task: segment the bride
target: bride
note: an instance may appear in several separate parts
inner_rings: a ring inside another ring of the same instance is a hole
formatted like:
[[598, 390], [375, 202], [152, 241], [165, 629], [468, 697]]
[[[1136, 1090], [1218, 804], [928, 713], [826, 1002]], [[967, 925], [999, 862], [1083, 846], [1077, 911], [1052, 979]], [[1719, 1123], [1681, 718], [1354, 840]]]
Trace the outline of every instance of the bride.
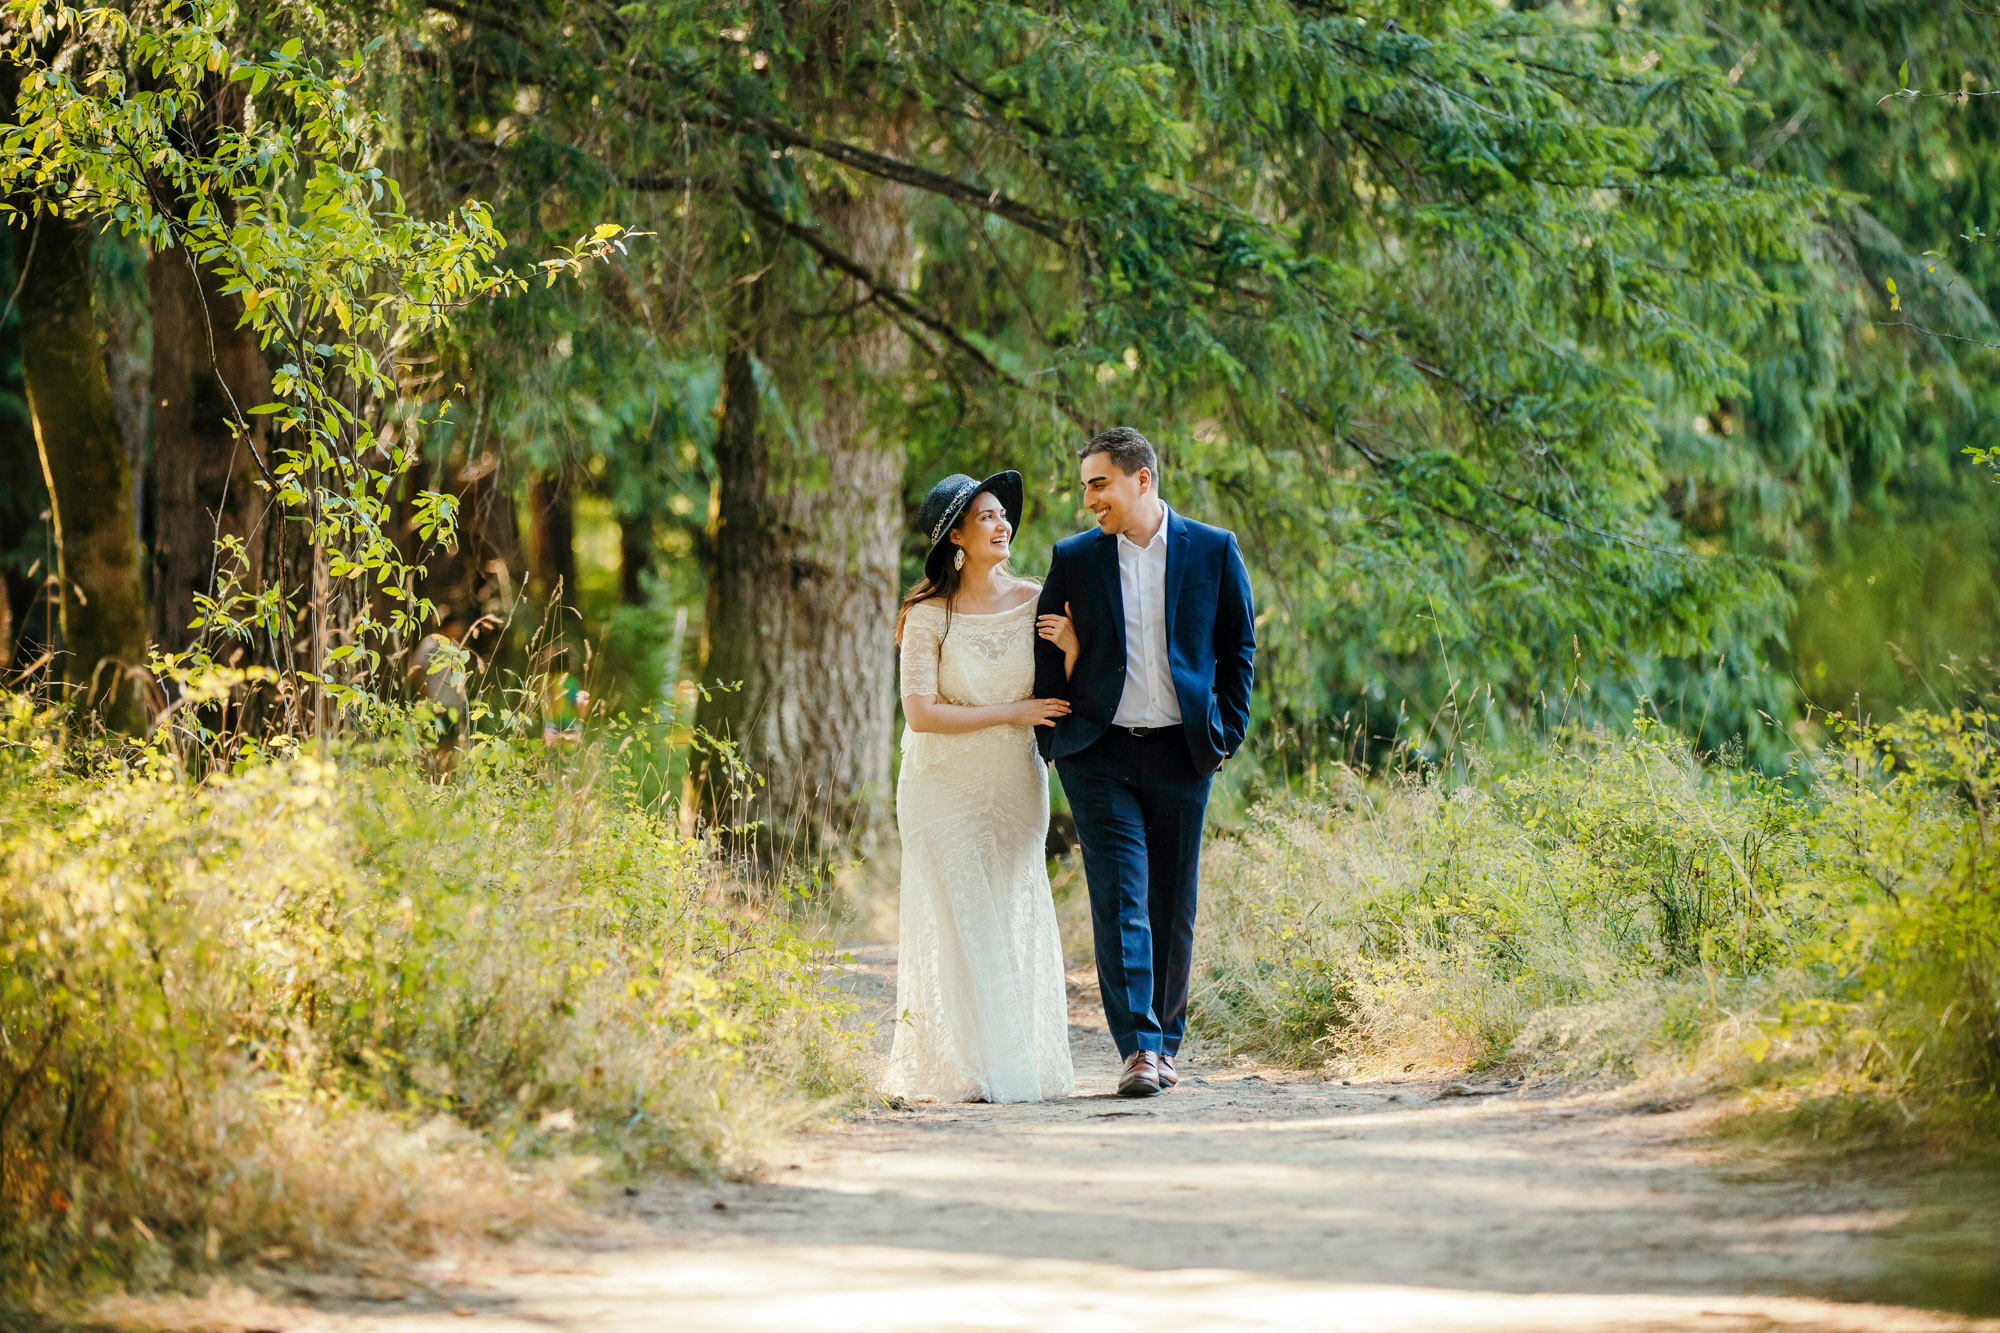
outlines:
[[1037, 584], [1008, 572], [1009, 543], [1022, 506], [1022, 477], [1007, 470], [980, 482], [956, 473], [932, 488], [919, 513], [920, 532], [928, 547], [924, 576], [903, 600], [897, 623], [903, 707], [907, 721], [896, 799], [902, 846], [897, 1024], [883, 1091], [906, 1097], [1013, 1102], [1071, 1095], [1074, 1089], [1061, 947], [1044, 859], [1049, 783], [1032, 730], [1068, 712], [1066, 701], [1033, 698]]

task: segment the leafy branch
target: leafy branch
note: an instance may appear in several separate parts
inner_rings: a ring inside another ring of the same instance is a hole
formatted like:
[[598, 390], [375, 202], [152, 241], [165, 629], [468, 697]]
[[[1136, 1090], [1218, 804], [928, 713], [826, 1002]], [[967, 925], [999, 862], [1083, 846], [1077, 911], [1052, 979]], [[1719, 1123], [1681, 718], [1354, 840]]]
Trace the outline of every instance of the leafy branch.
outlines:
[[[156, 248], [179, 248], [217, 277], [274, 363], [274, 401], [245, 408], [231, 401], [233, 433], [248, 442], [248, 416], [271, 416], [277, 443], [256, 461], [262, 486], [286, 515], [304, 522], [307, 574], [301, 589], [278, 584], [204, 599], [198, 647], [159, 662], [167, 673], [209, 666], [223, 641], [290, 640], [303, 630], [309, 666], [295, 672], [305, 691], [287, 691], [290, 730], [326, 732], [329, 706], [365, 715], [389, 654], [412, 645], [438, 615], [418, 591], [422, 553], [407, 557], [393, 540], [398, 479], [417, 463], [422, 420], [413, 416], [402, 430], [379, 420], [396, 397], [395, 359], [469, 305], [522, 292], [536, 275], [548, 283], [624, 252], [638, 231], [604, 223], [525, 273], [494, 264], [504, 242], [484, 204], [469, 201], [435, 222], [411, 214], [398, 184], [378, 167], [381, 121], [352, 91], [380, 40], [329, 65], [295, 37], [260, 57], [231, 50], [239, 14], [226, 0], [178, 1], [143, 26], [111, 7], [16, 0], [6, 8], [14, 27], [0, 54], [21, 70], [15, 123], [0, 130], [0, 214], [19, 221], [41, 214], [103, 221]], [[206, 106], [213, 75], [245, 86], [255, 112], [243, 128], [225, 127], [199, 148], [174, 131]], [[453, 540], [455, 500], [426, 490], [414, 499], [413, 526], [431, 549]]]

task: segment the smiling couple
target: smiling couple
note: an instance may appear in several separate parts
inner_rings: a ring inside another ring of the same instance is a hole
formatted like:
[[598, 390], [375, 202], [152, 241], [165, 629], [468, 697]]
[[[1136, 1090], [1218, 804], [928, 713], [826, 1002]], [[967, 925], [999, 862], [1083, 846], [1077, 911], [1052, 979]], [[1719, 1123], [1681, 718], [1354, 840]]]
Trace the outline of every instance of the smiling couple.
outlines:
[[918, 520], [927, 551], [924, 576], [903, 600], [897, 623], [905, 733], [896, 802], [903, 849], [897, 1027], [883, 1091], [907, 1098], [1005, 1102], [1073, 1094], [1063, 962], [1044, 853], [1049, 808], [1047, 763], [1053, 760], [1074, 815], [1088, 890], [1105, 1016], [1123, 1062], [1117, 1091], [1143, 1097], [1173, 1086], [1185, 1024], [1202, 825], [1212, 775], [1245, 738], [1254, 659], [1254, 612], [1247, 570], [1233, 534], [1174, 513], [1160, 498], [1157, 454], [1141, 433], [1121, 426], [1091, 439], [1078, 454], [1084, 498], [1098, 528], [1056, 543], [1045, 584], [1013, 575], [1006, 566], [1022, 506], [1022, 475], [948, 476], [926, 496]]

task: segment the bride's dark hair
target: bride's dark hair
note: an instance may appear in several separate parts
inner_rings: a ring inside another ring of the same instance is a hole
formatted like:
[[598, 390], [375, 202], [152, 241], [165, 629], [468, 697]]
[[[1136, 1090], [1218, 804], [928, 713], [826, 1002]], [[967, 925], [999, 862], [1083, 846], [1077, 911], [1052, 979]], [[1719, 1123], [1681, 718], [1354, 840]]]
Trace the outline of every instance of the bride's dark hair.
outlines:
[[[899, 606], [895, 627], [895, 643], [900, 648], [908, 613], [912, 607], [922, 602], [942, 598], [945, 604], [947, 635], [949, 630], [952, 605], [962, 576], [951, 560], [946, 560], [938, 577], [934, 579], [927, 574], [919, 578], [904, 596]], [[957, 532], [963, 527], [966, 517], [962, 514], [950, 531]], [[971, 506], [968, 502], [967, 514]]]
[[895, 630], [895, 643], [900, 647], [908, 613], [912, 607], [922, 602], [938, 598], [944, 599], [947, 621], [946, 631], [948, 635], [952, 601], [957, 589], [958, 571], [948, 567], [941, 579], [934, 581], [928, 577], [920, 578], [902, 599], [898, 612]]
[[[908, 613], [913, 606], [929, 600], [942, 599], [945, 604], [946, 619], [945, 636], [949, 634], [953, 603], [960, 584], [961, 574], [950, 559], [942, 562], [942, 570], [935, 579], [927, 574], [919, 579], [904, 596], [899, 606], [895, 627], [895, 643], [900, 648]], [[950, 531], [956, 532], [962, 529], [979, 497], [975, 495]]]

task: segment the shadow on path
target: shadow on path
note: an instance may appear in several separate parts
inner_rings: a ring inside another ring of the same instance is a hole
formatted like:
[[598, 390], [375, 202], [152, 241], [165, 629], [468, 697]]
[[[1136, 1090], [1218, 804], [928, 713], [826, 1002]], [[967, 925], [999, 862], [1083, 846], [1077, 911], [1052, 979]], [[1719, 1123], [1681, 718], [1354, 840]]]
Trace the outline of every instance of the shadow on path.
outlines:
[[[1327, 1084], [1189, 1055], [1180, 1090], [1137, 1102], [1112, 1097], [1117, 1061], [1083, 979], [1073, 976], [1073, 1041], [1081, 1095], [1063, 1102], [1022, 1106], [930, 1105], [876, 1112], [802, 1139], [757, 1183], [653, 1182], [618, 1210], [626, 1224], [594, 1250], [544, 1250], [440, 1272], [437, 1301], [313, 1313], [298, 1329], [607, 1330], [1199, 1328], [1706, 1330], [1995, 1330], [2000, 1322], [1925, 1310], [1990, 1302], [2000, 1254], [1990, 1196], [1945, 1227], [1930, 1225], [1921, 1187], [1820, 1169], [1753, 1175], [1731, 1168], [1702, 1136], [1698, 1109], [1631, 1115], [1605, 1097], [1552, 1098], [1488, 1087], [1450, 1098], [1438, 1084]], [[878, 945], [858, 959], [848, 983], [858, 999], [878, 1006], [878, 1038], [886, 1036], [894, 963]]]

